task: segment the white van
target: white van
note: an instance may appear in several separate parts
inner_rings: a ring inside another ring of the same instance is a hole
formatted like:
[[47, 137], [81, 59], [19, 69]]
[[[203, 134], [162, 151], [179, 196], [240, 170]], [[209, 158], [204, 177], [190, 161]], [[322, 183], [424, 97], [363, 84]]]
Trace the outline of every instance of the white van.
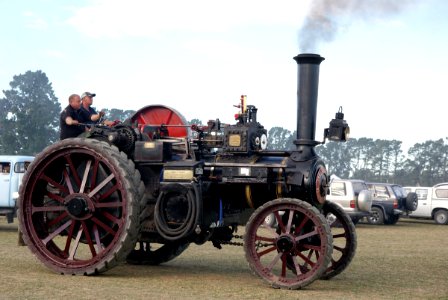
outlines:
[[0, 215], [8, 217], [7, 218], [8, 223], [12, 223], [13, 219], [16, 214], [16, 201], [18, 197], [19, 186], [20, 186], [23, 176], [28, 166], [34, 158], [33, 156], [5, 155], [0, 155]]
[[432, 219], [438, 224], [448, 224], [448, 183], [441, 183], [431, 187], [404, 187], [405, 191], [410, 192], [415, 192], [418, 197], [418, 206], [416, 210], [407, 215], [412, 218], [423, 218]]

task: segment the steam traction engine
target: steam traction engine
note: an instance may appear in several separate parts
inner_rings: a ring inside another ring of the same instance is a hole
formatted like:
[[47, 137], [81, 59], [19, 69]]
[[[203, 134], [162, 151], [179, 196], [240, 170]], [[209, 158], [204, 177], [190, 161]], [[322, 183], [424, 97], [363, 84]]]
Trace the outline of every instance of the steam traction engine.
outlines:
[[[353, 258], [356, 247], [356, 236], [353, 223], [341, 209], [325, 200], [329, 181], [324, 164], [315, 152], [315, 126], [317, 102], [319, 67], [324, 58], [314, 54], [301, 54], [294, 58], [298, 64], [298, 112], [296, 148], [292, 151], [266, 151], [266, 130], [257, 121], [257, 108], [246, 104], [243, 96], [236, 125], [222, 124], [219, 120], [209, 121], [207, 126], [188, 126], [184, 118], [175, 110], [157, 104], [143, 108], [126, 121], [113, 127], [99, 126], [93, 128], [86, 137], [63, 140], [48, 147], [30, 165], [20, 190], [19, 211], [20, 228], [26, 243], [33, 253], [47, 266], [58, 273], [88, 275], [103, 272], [126, 259], [128, 263], [156, 265], [178, 257], [191, 243], [202, 244], [210, 240], [217, 249], [226, 244], [243, 245], [248, 263], [253, 272], [275, 287], [299, 289], [320, 278], [330, 278], [342, 272]], [[345, 141], [349, 129], [340, 110], [324, 134], [324, 139]], [[245, 225], [244, 235], [236, 235], [238, 225]]]

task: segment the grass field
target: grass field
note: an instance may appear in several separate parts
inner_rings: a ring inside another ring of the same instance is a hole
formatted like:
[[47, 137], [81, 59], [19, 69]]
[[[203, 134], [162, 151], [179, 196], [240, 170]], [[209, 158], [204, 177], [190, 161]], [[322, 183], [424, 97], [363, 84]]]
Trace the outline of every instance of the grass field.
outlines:
[[216, 249], [209, 242], [201, 246], [191, 245], [181, 256], [166, 264], [158, 267], [121, 265], [99, 276], [64, 276], [53, 273], [37, 260], [26, 247], [17, 247], [17, 224], [7, 224], [3, 216], [0, 220], [0, 282], [1, 286], [0, 299], [250, 299], [448, 299], [448, 226], [435, 225], [432, 221], [400, 220], [395, 226], [373, 226], [361, 223], [357, 225], [358, 245], [356, 256], [351, 264], [343, 273], [328, 281], [320, 280], [316, 281], [302, 290], [291, 291], [273, 289], [251, 273], [244, 257], [243, 247], [226, 246], [221, 250]]

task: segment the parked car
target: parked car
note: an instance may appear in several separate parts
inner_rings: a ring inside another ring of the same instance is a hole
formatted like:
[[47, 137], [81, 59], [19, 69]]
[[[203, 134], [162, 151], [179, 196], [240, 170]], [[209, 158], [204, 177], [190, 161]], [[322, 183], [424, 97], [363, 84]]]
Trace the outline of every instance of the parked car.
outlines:
[[16, 201], [18, 198], [18, 190], [24, 174], [28, 166], [34, 158], [33, 156], [24, 156], [12, 155], [10, 156], [0, 155], [0, 215], [8, 217], [7, 218], [8, 223], [12, 223], [16, 213]]
[[370, 192], [366, 184], [363, 180], [343, 179], [336, 178], [331, 180], [329, 189], [329, 193], [326, 198], [326, 199], [339, 205], [351, 218], [354, 224], [357, 224], [360, 219], [370, 215], [372, 202], [372, 192]]
[[446, 225], [448, 224], [448, 183], [441, 183], [431, 187], [404, 187], [405, 191], [409, 193], [411, 192], [415, 192], [417, 196], [418, 200], [418, 208], [407, 216], [414, 218], [418, 218], [433, 219], [437, 224]]
[[393, 225], [397, 223], [401, 215], [407, 214], [417, 209], [418, 205], [418, 200], [417, 196], [414, 192], [406, 193], [402, 186], [396, 184], [380, 183], [367, 183], [367, 185], [373, 193], [372, 209], [372, 213], [367, 219], [369, 223], [377, 225], [380, 224]]

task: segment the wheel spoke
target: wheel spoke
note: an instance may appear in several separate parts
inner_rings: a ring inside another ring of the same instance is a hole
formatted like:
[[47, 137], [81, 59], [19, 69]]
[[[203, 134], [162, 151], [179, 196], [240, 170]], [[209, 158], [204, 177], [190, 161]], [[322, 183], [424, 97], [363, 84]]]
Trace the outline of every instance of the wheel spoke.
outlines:
[[109, 220], [115, 223], [115, 224], [119, 224], [120, 220], [120, 219], [114, 216], [106, 211], [102, 211], [101, 214]]
[[345, 247], [343, 248], [336, 245], [335, 246], [334, 244], [333, 249], [341, 252], [344, 253], [346, 249]]
[[262, 241], [269, 242], [273, 243], [275, 240], [275, 238], [270, 238], [257, 235], [256, 236], [255, 240], [258, 241]]
[[302, 258], [306, 263], [306, 265], [310, 265], [312, 268], [315, 264], [314, 262], [309, 259], [311, 258], [309, 258], [301, 253], [302, 252], [298, 252], [297, 255], [298, 256]]
[[70, 245], [73, 238], [73, 235], [76, 223], [74, 222], [72, 222], [69, 229], [66, 241], [65, 250], [64, 248], [64, 253], [66, 253], [67, 254], [70, 248]]
[[65, 158], [70, 170], [72, 175], [75, 180], [75, 182], [79, 188], [81, 181], [78, 175], [77, 171], [73, 162], [70, 155], [71, 154], [67, 155], [66, 154]]
[[64, 170], [63, 175], [64, 173], [64, 178], [68, 188], [69, 194], [73, 194], [74, 192], [74, 190], [69, 176], [67, 170]]
[[318, 232], [315, 228], [314, 230], [310, 232], [296, 237], [295, 240], [297, 242], [303, 239], [316, 235], [318, 235]]
[[97, 254], [94, 246], [93, 243], [92, 239], [91, 239], [89, 231], [85, 221], [81, 221], [81, 224], [84, 232], [85, 238], [86, 236], [87, 243], [92, 254], [92, 257], [95, 257]]
[[116, 176], [112, 173], [105, 179], [87, 195], [92, 198], [95, 194], [99, 191], [108, 183]]
[[297, 226], [295, 230], [295, 234], [298, 234], [302, 229], [305, 225], [309, 219], [306, 215], [302, 216], [304, 217], [302, 221], [299, 226]]
[[43, 206], [35, 207], [37, 206], [32, 206], [32, 214], [40, 212], [50, 212], [65, 211], [65, 207], [63, 206]]
[[279, 252], [272, 260], [268, 265], [267, 268], [269, 271], [273, 271], [272, 270], [275, 265], [279, 260], [282, 257], [283, 253]]
[[280, 215], [279, 216], [279, 211], [274, 211], [273, 213], [275, 217], [280, 228], [281, 232], [285, 233], [286, 231], [286, 229], [283, 223], [283, 221]]
[[258, 257], [260, 257], [269, 253], [275, 250], [277, 250], [277, 247], [275, 246], [271, 246], [273, 247], [268, 248], [265, 250], [257, 253]]
[[59, 203], [64, 203], [64, 198], [59, 195], [49, 192], [48, 191], [45, 195], [49, 198], [56, 201], [61, 202]]
[[287, 224], [286, 231], [284, 232], [288, 233], [290, 232], [291, 226], [293, 219], [294, 212], [295, 211], [291, 210], [289, 212], [288, 222]]
[[281, 257], [282, 264], [281, 269], [281, 275], [282, 277], [286, 277], [287, 264], [286, 259], [287, 261], [287, 258], [286, 254], [283, 254]]
[[114, 208], [121, 207], [125, 204], [122, 202], [108, 202], [104, 203], [94, 203], [94, 206], [97, 208]]
[[99, 197], [98, 201], [101, 201], [105, 199], [115, 192], [118, 188], [118, 184], [115, 184], [114, 186], [109, 189], [106, 193], [102, 194], [100, 198]]
[[300, 266], [297, 260], [296, 256], [291, 256], [294, 264], [294, 269], [295, 267], [296, 274], [299, 274], [299, 272], [303, 274], [306, 273], [302, 271], [302, 267], [301, 269]]
[[94, 234], [95, 242], [98, 253], [99, 252], [105, 249], [101, 243], [98, 228], [96, 224], [94, 224], [92, 230]]
[[83, 230], [82, 225], [81, 225], [79, 229], [75, 240], [74, 243], [70, 249], [69, 258], [67, 259], [71, 260], [74, 260], [75, 255], [79, 245]]
[[306, 249], [317, 251], [320, 251], [321, 249], [321, 247], [319, 246], [307, 244], [301, 244], [302, 247]]
[[48, 228], [49, 227], [53, 227], [52, 226], [58, 223], [68, 216], [68, 213], [65, 211], [56, 218], [47, 223]]
[[96, 179], [98, 172], [99, 164], [99, 160], [97, 159], [95, 159], [95, 162], [92, 169], [91, 186], [91, 188], [94, 188], [96, 185]]
[[90, 160], [88, 160], [86, 164], [86, 165], [83, 176], [80, 188], [79, 193], [84, 193], [85, 186], [88, 178], [88, 173], [89, 175], [90, 168], [92, 161]]
[[[309, 262], [310, 260], [311, 262], [311, 258], [313, 255], [313, 253], [316, 253], [316, 259], [318, 258], [317, 251], [312, 250], [310, 251], [309, 252], [307, 256]], [[308, 264], [309, 266], [308, 262], [304, 262], [306, 263], [303, 266], [303, 268], [306, 268], [308, 272]]]
[[339, 234], [333, 235], [333, 238], [346, 238], [346, 234], [344, 233]]
[[54, 187], [58, 189], [62, 192], [66, 194], [70, 193], [69, 192], [67, 188], [54, 180], [50, 178], [44, 174], [42, 174], [39, 179], [41, 179], [47, 182]]
[[72, 221], [70, 220], [58, 228], [44, 239], [42, 241], [45, 245], [51, 240], [64, 230], [70, 225]]
[[90, 220], [92, 221], [99, 226], [105, 230], [109, 233], [113, 235], [117, 234], [116, 233], [114, 230], [95, 217], [94, 217]]

